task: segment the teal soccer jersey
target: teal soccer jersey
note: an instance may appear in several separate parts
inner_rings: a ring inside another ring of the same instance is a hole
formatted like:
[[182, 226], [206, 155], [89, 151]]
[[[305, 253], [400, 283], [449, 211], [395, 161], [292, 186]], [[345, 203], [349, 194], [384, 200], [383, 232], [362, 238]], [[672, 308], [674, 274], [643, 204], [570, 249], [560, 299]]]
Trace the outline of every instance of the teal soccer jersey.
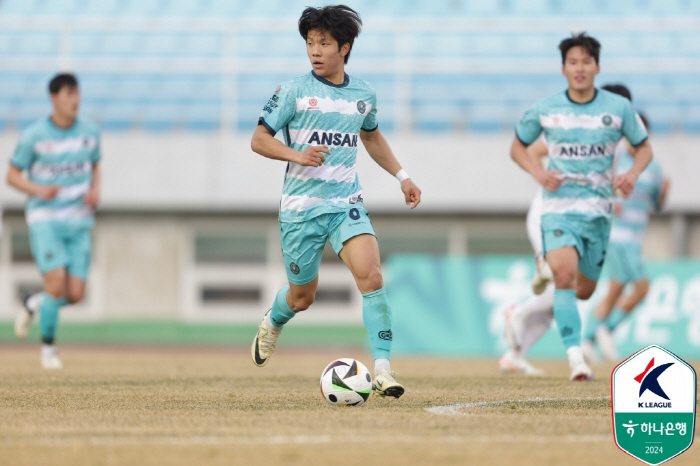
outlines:
[[[620, 204], [621, 210], [619, 216], [614, 216], [610, 238], [610, 242], [632, 243], [641, 246], [649, 219], [650, 211], [660, 209], [660, 197], [663, 175], [660, 166], [657, 161], [653, 160], [639, 177], [633, 191], [627, 199], [623, 199]], [[627, 171], [632, 167], [633, 159], [631, 155], [625, 151], [619, 161], [618, 172], [623, 173]]]
[[625, 137], [634, 147], [642, 143], [647, 139], [647, 132], [629, 100], [607, 91], [597, 89], [593, 99], [586, 103], [577, 103], [570, 100], [566, 91], [538, 101], [523, 117], [516, 128], [516, 135], [523, 144], [530, 146], [543, 132], [548, 146], [549, 163], [548, 169], [562, 172], [563, 182], [556, 192], [544, 191], [542, 211], [544, 217], [553, 214], [571, 214], [590, 219], [598, 217], [611, 218], [612, 206], [615, 149], [621, 138]]
[[58, 194], [52, 199], [47, 200], [34, 196], [30, 196], [26, 205], [26, 221], [30, 225], [47, 222], [59, 222], [77, 225], [92, 226], [94, 222], [93, 210], [83, 202], [83, 197], [91, 187], [93, 165], [100, 160], [100, 140], [98, 127], [93, 123], [77, 118], [72, 127], [65, 129], [56, 127], [48, 117], [34, 123], [24, 131], [10, 163], [22, 170], [27, 170], [30, 181], [43, 185], [56, 185], [60, 187]]
[[310, 146], [326, 145], [331, 153], [320, 167], [303, 166], [292, 162], [288, 163], [280, 205], [279, 221], [284, 222], [302, 222], [323, 214], [345, 212], [349, 205], [362, 202], [362, 189], [355, 169], [357, 153], [361, 130], [370, 131], [376, 130], [378, 126], [376, 118], [376, 95], [374, 89], [365, 81], [346, 75], [343, 84], [335, 85], [312, 72], [288, 81], [280, 85], [263, 109], [259, 122], [272, 134], [282, 130], [286, 145], [301, 152]]

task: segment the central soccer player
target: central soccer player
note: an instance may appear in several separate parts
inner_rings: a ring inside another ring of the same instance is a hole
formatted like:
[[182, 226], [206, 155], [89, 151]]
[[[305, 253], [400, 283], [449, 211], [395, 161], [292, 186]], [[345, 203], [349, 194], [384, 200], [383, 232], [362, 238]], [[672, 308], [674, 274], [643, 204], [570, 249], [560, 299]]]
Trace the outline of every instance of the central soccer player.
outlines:
[[[368, 331], [375, 364], [373, 389], [377, 395], [399, 397], [404, 393], [404, 387], [396, 381], [390, 366], [391, 333], [391, 311], [382, 278], [378, 245], [368, 214], [363, 205], [362, 191], [355, 168], [359, 141], [378, 165], [397, 178], [407, 204], [414, 208], [420, 203], [421, 192], [402, 168], [378, 128], [376, 93], [369, 83], [346, 74], [344, 68], [362, 24], [359, 14], [343, 5], [304, 9], [299, 22], [299, 32], [306, 42], [306, 50], [312, 66], [311, 72], [281, 84], [263, 109], [258, 126], [252, 138], [252, 150], [266, 157], [287, 162], [279, 215], [282, 249], [289, 285], [280, 289], [270, 311], [265, 315], [251, 348], [253, 362], [260, 367], [267, 364], [285, 324], [299, 312], [307, 309], [314, 302], [322, 253], [327, 240], [352, 273], [363, 298], [363, 320]], [[286, 145], [273, 137], [279, 131], [283, 131]]]
[[[517, 126], [510, 156], [543, 186], [541, 227], [545, 255], [554, 275], [554, 317], [567, 352], [571, 371], [571, 380], [589, 380], [594, 377], [592, 371], [585, 361], [581, 347], [581, 320], [575, 299], [588, 299], [595, 290], [604, 260], [611, 227], [613, 193], [617, 190], [626, 197], [630, 194], [639, 176], [653, 158], [644, 126], [628, 99], [595, 87], [594, 80], [599, 71], [600, 42], [583, 33], [561, 41], [562, 71], [568, 82], [568, 89], [538, 102], [525, 114]], [[634, 161], [629, 171], [615, 176], [613, 167], [616, 146], [624, 136], [635, 149]], [[538, 158], [531, 158], [526, 149], [544, 132], [548, 144], [549, 166], [545, 169]]]

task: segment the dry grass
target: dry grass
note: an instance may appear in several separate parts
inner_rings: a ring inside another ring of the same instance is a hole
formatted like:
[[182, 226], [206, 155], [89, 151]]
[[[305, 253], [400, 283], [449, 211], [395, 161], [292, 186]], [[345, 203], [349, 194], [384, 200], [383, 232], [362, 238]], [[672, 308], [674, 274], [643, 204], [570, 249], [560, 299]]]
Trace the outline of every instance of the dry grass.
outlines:
[[[38, 348], [0, 346], [0, 465], [194, 465], [353, 464], [450, 465], [477, 464], [500, 465], [541, 465], [640, 464], [617, 449], [612, 440], [609, 398], [609, 374], [612, 366], [597, 368], [598, 382], [568, 383], [566, 363], [555, 362], [541, 363], [551, 377], [531, 378], [498, 375], [494, 361], [481, 360], [397, 358], [393, 363], [408, 391], [400, 401], [372, 398], [360, 408], [335, 408], [322, 400], [317, 386], [321, 370], [332, 358], [350, 356], [369, 363], [371, 358], [365, 353], [321, 354], [280, 348], [266, 368], [254, 368], [246, 351], [134, 348], [61, 348], [65, 370], [50, 372], [38, 368]], [[671, 462], [675, 465], [700, 465], [700, 447], [696, 446]], [[453, 415], [432, 414], [424, 408], [474, 402]]]

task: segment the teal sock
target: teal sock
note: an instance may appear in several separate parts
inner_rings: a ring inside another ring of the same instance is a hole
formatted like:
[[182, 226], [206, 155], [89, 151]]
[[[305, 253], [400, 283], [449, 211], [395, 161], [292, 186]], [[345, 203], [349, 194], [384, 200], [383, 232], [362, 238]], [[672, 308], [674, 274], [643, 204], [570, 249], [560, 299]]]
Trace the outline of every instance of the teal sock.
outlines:
[[556, 289], [554, 295], [554, 317], [560, 332], [561, 337], [564, 344], [567, 349], [572, 346], [579, 346], [581, 341], [581, 319], [579, 315], [576, 300], [576, 291], [571, 289]]
[[601, 319], [592, 314], [588, 320], [586, 328], [584, 332], [584, 338], [591, 341], [595, 341], [595, 333], [598, 327], [604, 323], [605, 323], [605, 319]]
[[270, 313], [270, 319], [275, 327], [282, 327], [297, 314], [292, 310], [287, 302], [286, 296], [290, 287], [286, 286], [278, 291]]
[[617, 306], [613, 308], [611, 313], [606, 320], [606, 324], [611, 331], [615, 330], [615, 329], [629, 314]]
[[363, 294], [363, 320], [369, 334], [370, 344], [374, 360], [382, 358], [390, 359], [391, 346], [392, 342], [391, 319], [391, 311], [385, 289], [380, 289], [369, 293]]
[[55, 336], [58, 320], [59, 308], [68, 303], [65, 297], [56, 298], [44, 292], [39, 310], [40, 312], [40, 330], [42, 342], [46, 344], [53, 344]]

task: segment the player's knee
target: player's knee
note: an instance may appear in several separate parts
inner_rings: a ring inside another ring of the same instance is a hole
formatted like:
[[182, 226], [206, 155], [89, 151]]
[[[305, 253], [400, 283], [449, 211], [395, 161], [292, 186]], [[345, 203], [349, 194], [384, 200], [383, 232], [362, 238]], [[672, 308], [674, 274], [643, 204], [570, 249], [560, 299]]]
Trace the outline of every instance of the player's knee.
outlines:
[[291, 308], [294, 312], [299, 312], [307, 310], [311, 306], [315, 300], [315, 293], [306, 293], [296, 296], [292, 296], [291, 303], [289, 303]]
[[66, 294], [66, 300], [71, 304], [76, 304], [82, 301], [84, 297], [84, 291], [75, 291], [69, 290]]
[[592, 295], [595, 289], [591, 289], [585, 288], [583, 289], [577, 289], [576, 297], [581, 300], [585, 300], [589, 299]]
[[381, 289], [384, 285], [383, 284], [383, 279], [380, 267], [372, 267], [364, 276], [360, 277], [359, 284], [360, 289], [363, 293], [367, 293]]
[[50, 283], [45, 283], [44, 287], [44, 291], [49, 295], [55, 298], [61, 298], [65, 296], [66, 292], [64, 284], [59, 282], [48, 282]]
[[554, 277], [556, 288], [561, 289], [570, 289], [575, 287], [576, 281], [576, 273], [573, 269], [571, 270], [565, 269], [561, 269], [554, 272]]

